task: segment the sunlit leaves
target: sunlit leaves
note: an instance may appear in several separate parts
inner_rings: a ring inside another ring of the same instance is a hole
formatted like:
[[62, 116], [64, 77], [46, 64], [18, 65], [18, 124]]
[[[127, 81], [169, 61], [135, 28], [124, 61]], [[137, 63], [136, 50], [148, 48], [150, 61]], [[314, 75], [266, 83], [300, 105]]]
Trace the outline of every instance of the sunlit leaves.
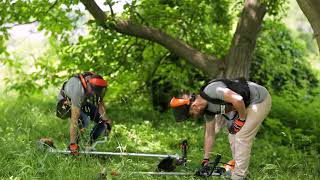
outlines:
[[276, 16], [280, 14], [286, 7], [288, 2], [288, 0], [261, 0], [261, 3], [265, 3], [267, 6], [267, 12], [269, 15]]

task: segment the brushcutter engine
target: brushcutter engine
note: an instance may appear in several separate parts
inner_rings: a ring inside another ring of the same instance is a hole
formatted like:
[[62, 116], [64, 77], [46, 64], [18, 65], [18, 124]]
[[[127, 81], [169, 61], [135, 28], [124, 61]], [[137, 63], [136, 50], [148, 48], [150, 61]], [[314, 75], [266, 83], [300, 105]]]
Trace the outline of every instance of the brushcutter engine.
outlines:
[[225, 174], [225, 169], [222, 167], [218, 167], [216, 166], [220, 163], [221, 157], [221, 155], [219, 154], [217, 154], [215, 159], [214, 162], [210, 162], [209, 164], [204, 166], [198, 170], [195, 174], [197, 176], [203, 177], [214, 176], [219, 176], [223, 174], [224, 172]]

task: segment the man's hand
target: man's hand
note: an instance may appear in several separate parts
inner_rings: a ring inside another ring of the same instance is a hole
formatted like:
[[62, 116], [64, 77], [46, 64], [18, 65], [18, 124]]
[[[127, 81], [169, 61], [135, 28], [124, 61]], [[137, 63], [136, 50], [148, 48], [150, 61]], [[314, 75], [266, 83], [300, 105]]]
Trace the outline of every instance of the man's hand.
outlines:
[[105, 124], [108, 131], [109, 132], [110, 132], [112, 128], [111, 124], [112, 126], [112, 121], [110, 120], [105, 120], [103, 119], [98, 122], [101, 123]]
[[203, 177], [207, 177], [211, 175], [212, 171], [212, 167], [210, 166], [209, 165], [209, 159], [203, 159], [201, 165], [203, 166], [197, 170], [195, 174], [197, 176]]
[[230, 134], [235, 134], [239, 132], [244, 125], [245, 124], [245, 120], [240, 120], [238, 117], [228, 128]]
[[208, 158], [204, 158], [201, 163], [202, 167], [205, 166], [207, 166], [209, 163], [209, 159]]
[[71, 143], [68, 147], [68, 148], [70, 151], [72, 155], [79, 155], [78, 149], [79, 151], [79, 146], [75, 143]]
[[112, 121], [110, 120], [106, 120], [106, 123], [105, 123], [107, 127], [107, 130], [110, 132], [112, 128]]

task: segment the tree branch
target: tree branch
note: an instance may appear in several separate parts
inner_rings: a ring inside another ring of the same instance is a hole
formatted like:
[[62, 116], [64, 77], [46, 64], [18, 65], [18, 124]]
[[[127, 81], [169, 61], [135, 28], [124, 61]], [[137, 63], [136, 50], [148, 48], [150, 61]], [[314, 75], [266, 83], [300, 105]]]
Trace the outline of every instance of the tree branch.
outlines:
[[157, 29], [138, 24], [135, 24], [130, 21], [122, 20], [116, 21], [115, 24], [111, 25], [107, 22], [108, 18], [98, 5], [96, 4], [94, 0], [80, 0], [85, 5], [86, 9], [90, 12], [97, 22], [100, 25], [106, 29], [112, 29], [118, 32], [123, 34], [141, 38], [157, 43], [163, 46], [169, 50], [169, 51], [186, 60], [209, 75], [215, 77], [224, 67], [223, 61], [219, 59], [212, 55], [211, 56], [204, 54], [197, 50], [187, 45], [181, 41], [172, 37], [161, 31]]
[[114, 17], [115, 17], [115, 15], [111, 4], [108, 4], [109, 8], [110, 8], [111, 16]]
[[304, 14], [307, 18], [314, 32], [314, 37], [316, 38], [318, 46], [319, 51], [320, 53], [320, 1], [318, 0], [297, 0], [297, 2], [300, 8], [303, 12]]

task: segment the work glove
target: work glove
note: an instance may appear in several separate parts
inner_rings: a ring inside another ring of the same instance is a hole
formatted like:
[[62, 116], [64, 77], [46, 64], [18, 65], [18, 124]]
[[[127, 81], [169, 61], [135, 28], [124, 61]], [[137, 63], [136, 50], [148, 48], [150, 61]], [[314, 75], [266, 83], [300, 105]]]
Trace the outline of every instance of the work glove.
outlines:
[[209, 159], [205, 158], [202, 161], [201, 165], [202, 167], [197, 170], [195, 174], [197, 176], [203, 177], [207, 177], [211, 175], [212, 168], [213, 167], [209, 166]]
[[228, 126], [228, 130], [230, 134], [235, 134], [239, 132], [244, 125], [245, 124], [245, 120], [240, 120], [240, 118], [235, 119], [231, 124], [230, 122], [230, 125]]
[[105, 121], [107, 122], [105, 123], [107, 127], [107, 130], [110, 132], [112, 128], [111, 123], [109, 121]]
[[68, 146], [68, 150], [69, 149], [71, 154], [74, 155], [79, 155], [78, 149], [79, 151], [79, 147], [76, 143], [72, 143]]
[[98, 122], [101, 123], [105, 124], [108, 131], [109, 132], [110, 132], [112, 128], [111, 124], [111, 120], [106, 120], [102, 119]]
[[201, 163], [202, 168], [203, 166], [207, 166], [209, 163], [209, 158], [204, 158]]

